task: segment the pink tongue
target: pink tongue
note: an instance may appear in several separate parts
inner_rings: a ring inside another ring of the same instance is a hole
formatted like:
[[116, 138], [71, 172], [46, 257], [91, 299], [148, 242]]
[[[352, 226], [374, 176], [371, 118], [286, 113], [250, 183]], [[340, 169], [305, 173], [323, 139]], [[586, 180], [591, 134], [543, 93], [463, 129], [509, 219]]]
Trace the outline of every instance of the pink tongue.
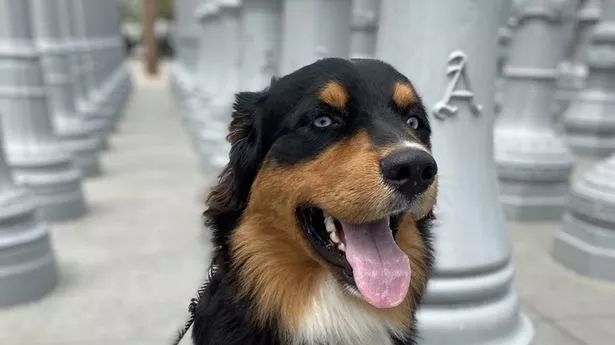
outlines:
[[375, 222], [358, 225], [354, 224], [342, 223], [345, 239], [346, 257], [352, 268], [356, 285], [367, 302], [377, 308], [391, 308], [399, 305], [404, 299], [408, 291], [411, 275], [409, 259], [396, 244], [389, 226], [389, 218]]

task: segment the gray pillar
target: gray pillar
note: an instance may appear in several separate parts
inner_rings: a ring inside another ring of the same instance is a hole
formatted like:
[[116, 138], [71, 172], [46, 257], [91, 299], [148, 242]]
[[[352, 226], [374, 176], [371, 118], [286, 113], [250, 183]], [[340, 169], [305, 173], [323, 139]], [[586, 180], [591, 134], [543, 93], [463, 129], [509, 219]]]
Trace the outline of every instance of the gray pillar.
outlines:
[[50, 220], [62, 220], [74, 218], [83, 215], [86, 209], [81, 186], [80, 173], [75, 167], [65, 147], [54, 137], [39, 55], [34, 45], [30, 24], [30, 1], [18, 0], [1, 0], [0, 8], [11, 9], [0, 11], [0, 41], [2, 41], [0, 58], [0, 111], [2, 118], [6, 152], [9, 165], [13, 168], [17, 182], [26, 186], [34, 193], [36, 201], [46, 218]]
[[575, 98], [576, 94], [584, 88], [585, 83], [588, 73], [586, 58], [588, 48], [591, 41], [594, 28], [600, 18], [600, 2], [603, 0], [588, 0], [583, 3], [576, 13], [576, 18], [574, 32], [570, 40], [567, 44], [567, 52], [564, 61], [560, 62], [559, 71], [560, 74], [557, 83], [555, 116], [558, 121], [563, 113], [570, 104], [571, 100]]
[[196, 85], [197, 97], [192, 97], [186, 100], [187, 111], [192, 123], [189, 130], [193, 139], [193, 143], [199, 159], [202, 172], [207, 176], [217, 174], [224, 161], [214, 165], [211, 161], [212, 157], [228, 154], [228, 150], [225, 144], [225, 137], [230, 119], [230, 106], [224, 114], [224, 106], [227, 106], [223, 96], [224, 89], [218, 86], [226, 82], [225, 77], [229, 62], [226, 56], [227, 49], [224, 41], [229, 39], [229, 32], [224, 29], [223, 24], [221, 1], [215, 0], [208, 0], [200, 4], [196, 9], [195, 16], [201, 26], [200, 41], [199, 61]]
[[285, 75], [292, 72], [321, 58], [328, 57], [335, 57], [348, 58], [350, 53], [350, 43], [352, 8], [352, 0], [284, 0], [283, 21], [282, 28], [283, 36], [281, 52], [280, 74]]
[[98, 156], [102, 146], [102, 139], [96, 135], [96, 130], [76, 112], [74, 96], [67, 51], [67, 41], [60, 29], [58, 0], [32, 0], [30, 9], [32, 13], [32, 24], [36, 47], [41, 54], [41, 60], [45, 81], [48, 91], [50, 108], [56, 133], [72, 154], [76, 167], [80, 169], [83, 176], [93, 176], [99, 174], [100, 168]]
[[372, 58], [375, 56], [377, 29], [378, 31], [378, 21], [380, 4], [381, 0], [353, 0], [351, 31], [352, 29], [350, 55], [353, 58]]
[[573, 183], [570, 202], [567, 213], [565, 214], [561, 231], [556, 236], [553, 247], [553, 255], [556, 260], [565, 266], [581, 274], [592, 277], [615, 281], [615, 154], [590, 170]]
[[493, 87], [496, 76], [498, 14], [503, 1], [486, 0], [479, 3], [474, 0], [383, 0], [376, 56], [393, 64], [413, 82], [429, 113], [433, 132], [433, 152], [438, 163], [440, 179], [440, 194], [435, 213], [438, 220], [434, 228], [435, 240], [435, 271], [429, 283], [427, 293], [418, 314], [418, 327], [423, 345], [487, 345], [530, 344], [533, 336], [532, 327], [527, 318], [520, 313], [518, 300], [513, 283], [514, 272], [503, 214], [498, 199], [496, 172], [493, 157]]
[[[17, 186], [14, 182], [11, 171], [6, 162], [3, 147], [2, 131], [0, 127], [0, 307], [8, 306], [31, 301], [42, 297], [56, 286], [57, 278], [57, 271], [55, 258], [50, 242], [47, 225], [41, 221], [32, 195], [23, 188]], [[4, 55], [5, 51], [0, 50], [0, 56]]]
[[69, 0], [67, 15], [70, 21], [70, 27], [78, 63], [75, 67], [77, 73], [81, 81], [82, 92], [78, 100], [78, 111], [82, 113], [86, 118], [90, 118], [96, 121], [104, 121], [106, 125], [104, 135], [108, 135], [112, 131], [114, 124], [113, 114], [107, 109], [103, 109], [95, 101], [94, 97], [97, 90], [97, 86], [95, 76], [95, 61], [92, 54], [94, 36], [93, 38], [88, 26], [92, 24], [89, 19], [93, 14], [86, 10], [86, 2], [92, 0]]
[[250, 0], [244, 2], [242, 10], [241, 20], [242, 34], [242, 53], [240, 75], [240, 85], [241, 91], [259, 91], [268, 86], [272, 77], [277, 75], [279, 57], [281, 37], [281, 0]]
[[107, 137], [113, 128], [113, 124], [108, 117], [99, 115], [94, 113], [89, 98], [91, 87], [89, 81], [88, 70], [92, 68], [87, 66], [88, 62], [86, 57], [88, 44], [87, 40], [80, 35], [78, 25], [81, 20], [76, 6], [76, 2], [81, 0], [59, 0], [61, 30], [64, 36], [69, 40], [68, 47], [70, 47], [68, 53], [68, 57], [70, 65], [70, 70], [73, 80], [73, 90], [75, 94], [75, 108], [80, 115], [95, 131], [95, 135], [103, 140], [103, 147], [107, 147]]
[[198, 151], [201, 158], [203, 169], [207, 172], [218, 172], [227, 164], [230, 145], [225, 139], [227, 128], [230, 123], [235, 94], [239, 89], [239, 73], [241, 66], [242, 50], [241, 39], [241, 17], [243, 2], [238, 0], [219, 0], [214, 3], [211, 14], [212, 17], [205, 29], [209, 32], [206, 37], [208, 41], [201, 42], [208, 47], [215, 47], [216, 51], [209, 54], [213, 63], [203, 66], [200, 77], [205, 93], [206, 109], [197, 113], [198, 119], [201, 123], [198, 134]]
[[197, 6], [197, 1], [192, 0], [186, 1], [174, 1], [176, 47], [175, 45], [175, 62], [172, 68], [171, 80], [176, 84], [179, 92], [178, 96], [184, 101], [188, 94], [194, 91], [196, 79], [194, 74], [198, 69], [199, 58], [198, 54], [200, 47], [200, 37], [199, 35], [200, 29], [197, 22], [194, 18], [194, 14]]
[[573, 162], [572, 157], [563, 140], [556, 135], [553, 126], [553, 110], [554, 106], [558, 64], [563, 58], [568, 35], [574, 23], [573, 18], [578, 0], [529, 0], [515, 2], [513, 18], [514, 23], [508, 58], [502, 72], [504, 79], [502, 109], [495, 128], [495, 153], [500, 183], [500, 198], [508, 218], [521, 221], [552, 220], [560, 219], [565, 206], [568, 189], [568, 181]]
[[589, 72], [584, 89], [577, 93], [567, 110], [563, 115], [567, 142], [571, 148], [576, 154], [591, 157], [605, 157], [615, 150], [615, 59], [611, 56], [615, 51], [615, 1], [602, 1], [602, 17], [592, 34], [592, 41], [587, 51], [587, 64], [589, 68]]

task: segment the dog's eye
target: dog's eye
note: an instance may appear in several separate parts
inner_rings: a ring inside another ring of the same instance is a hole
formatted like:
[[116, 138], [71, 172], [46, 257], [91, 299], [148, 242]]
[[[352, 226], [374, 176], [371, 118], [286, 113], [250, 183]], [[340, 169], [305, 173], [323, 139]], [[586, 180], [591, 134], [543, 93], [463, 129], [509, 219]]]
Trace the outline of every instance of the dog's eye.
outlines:
[[314, 125], [319, 128], [325, 128], [330, 126], [333, 124], [333, 120], [328, 116], [318, 116], [313, 122]]
[[407, 119], [406, 124], [411, 128], [417, 130], [420, 124], [420, 121], [416, 116], [412, 116]]

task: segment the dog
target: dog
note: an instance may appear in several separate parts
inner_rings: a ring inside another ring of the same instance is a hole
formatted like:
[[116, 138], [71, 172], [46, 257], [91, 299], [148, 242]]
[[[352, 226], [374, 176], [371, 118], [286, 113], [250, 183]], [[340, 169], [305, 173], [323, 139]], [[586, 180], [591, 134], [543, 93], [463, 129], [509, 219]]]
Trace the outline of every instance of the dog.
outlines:
[[438, 191], [437, 164], [431, 153], [431, 129], [424, 106], [411, 81], [387, 63], [373, 59], [351, 60], [327, 57], [274, 81], [264, 91], [236, 93], [228, 137], [231, 144], [229, 161], [208, 197], [204, 217], [213, 234], [215, 269], [195, 308], [192, 340], [198, 345], [402, 345], [416, 343], [415, 312], [425, 291], [433, 260], [431, 228]]

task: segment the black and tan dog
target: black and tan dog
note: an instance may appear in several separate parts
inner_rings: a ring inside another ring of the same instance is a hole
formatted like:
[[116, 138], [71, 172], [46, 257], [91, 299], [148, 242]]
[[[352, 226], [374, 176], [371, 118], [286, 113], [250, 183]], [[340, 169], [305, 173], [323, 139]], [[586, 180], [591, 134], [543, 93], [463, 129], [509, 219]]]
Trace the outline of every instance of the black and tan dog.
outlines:
[[214, 233], [216, 271], [196, 308], [193, 338], [196, 345], [391, 345], [415, 343], [414, 313], [425, 290], [432, 262], [429, 228], [437, 193], [437, 166], [430, 152], [430, 128], [425, 110], [410, 81], [388, 64], [375, 60], [324, 59], [277, 80], [266, 91], [238, 93], [228, 138], [232, 144], [229, 163], [209, 197], [205, 216]]

